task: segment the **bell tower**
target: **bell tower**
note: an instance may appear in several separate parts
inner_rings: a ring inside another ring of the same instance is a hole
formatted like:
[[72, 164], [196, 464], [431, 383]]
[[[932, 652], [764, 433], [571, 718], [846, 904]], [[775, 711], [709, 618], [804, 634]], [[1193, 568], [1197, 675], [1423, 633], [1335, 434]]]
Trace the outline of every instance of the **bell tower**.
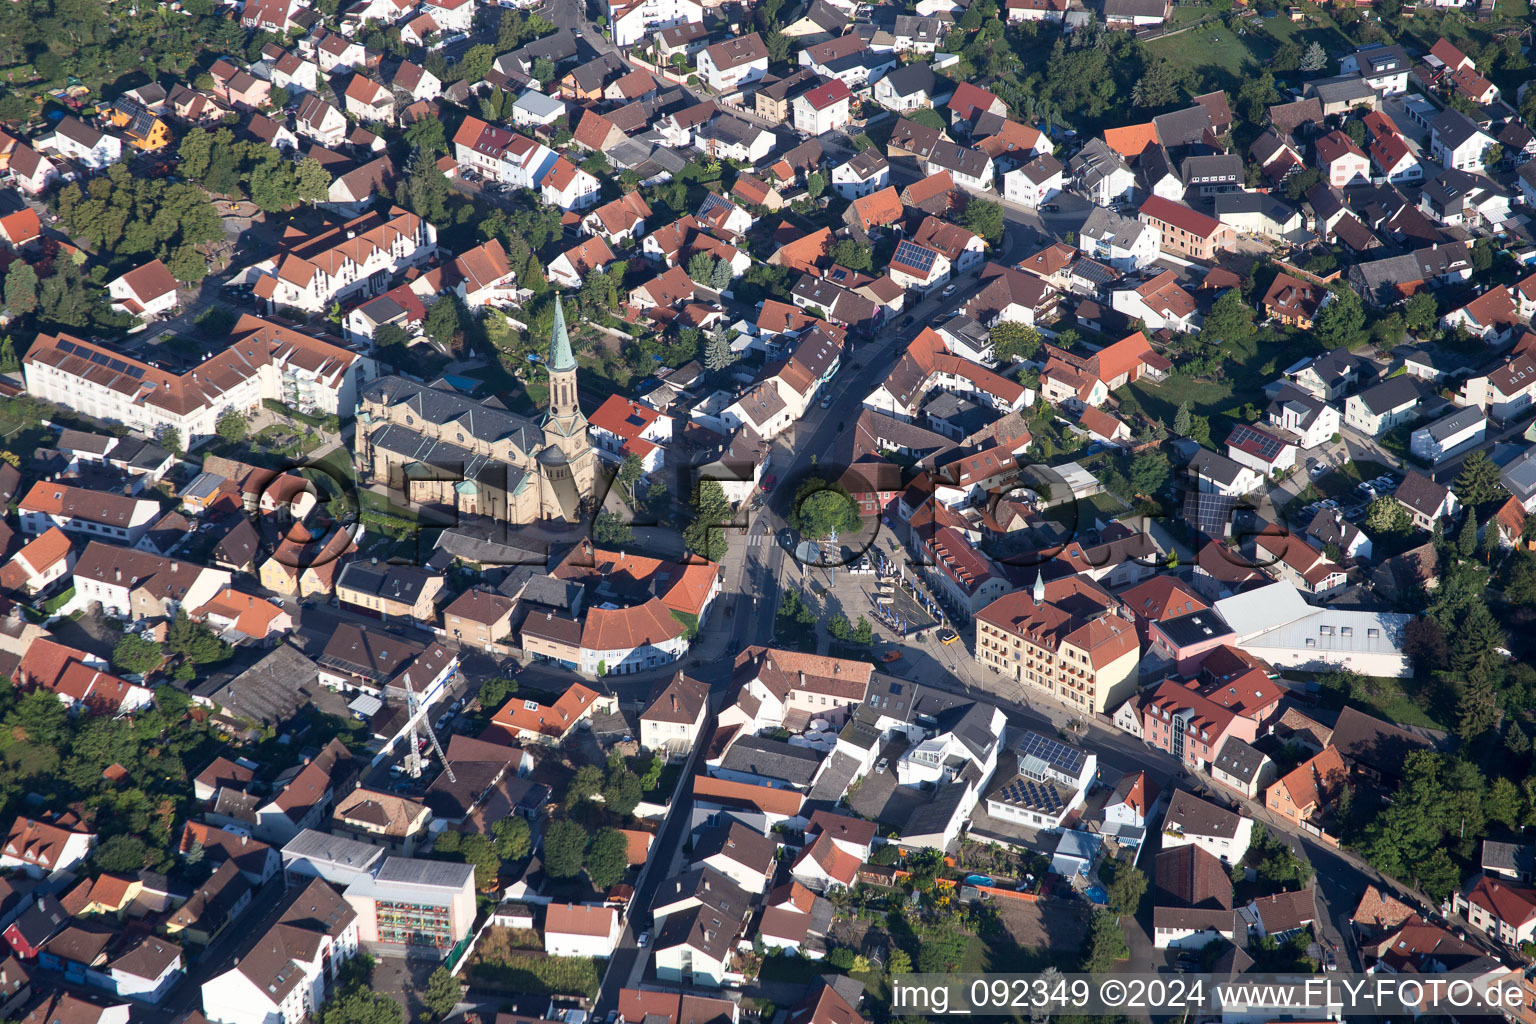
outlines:
[[594, 494], [596, 455], [591, 443], [588, 422], [580, 409], [577, 388], [577, 365], [571, 349], [561, 301], [557, 298], [550, 346], [546, 362], [549, 372], [549, 405], [542, 422], [545, 446], [538, 459], [543, 479], [544, 515], [573, 522], [579, 517], [579, 501]]

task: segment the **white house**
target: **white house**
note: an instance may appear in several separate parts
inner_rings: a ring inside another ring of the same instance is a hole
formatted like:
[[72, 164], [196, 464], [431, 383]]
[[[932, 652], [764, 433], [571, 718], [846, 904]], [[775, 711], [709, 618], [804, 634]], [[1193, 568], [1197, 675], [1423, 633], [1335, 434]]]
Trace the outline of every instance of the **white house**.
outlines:
[[1418, 385], [1410, 375], [1405, 374], [1388, 379], [1346, 399], [1344, 420], [1347, 425], [1372, 437], [1380, 436], [1393, 428], [1414, 418], [1417, 414], [1421, 399]]
[[1043, 154], [1022, 166], [1005, 172], [1003, 176], [1003, 198], [1035, 209], [1048, 202], [1065, 188], [1066, 169], [1053, 154]]
[[619, 914], [614, 907], [552, 903], [546, 909], [544, 944], [546, 952], [552, 956], [603, 958], [610, 957], [617, 944], [621, 930]]
[[831, 182], [833, 187], [842, 197], [851, 201], [872, 194], [889, 186], [890, 182], [889, 163], [876, 147], [869, 147], [833, 168]]
[[428, 14], [444, 33], [454, 33], [469, 32], [473, 26], [475, 7], [474, 0], [423, 0], [421, 8], [424, 13]]
[[1445, 109], [1431, 121], [1431, 153], [1443, 167], [1478, 172], [1482, 170], [1482, 156], [1496, 141], [1478, 127], [1477, 123], [1458, 110]]
[[1224, 495], [1228, 497], [1239, 497], [1251, 493], [1259, 488], [1264, 478], [1255, 470], [1202, 447], [1191, 460], [1187, 467], [1189, 475], [1199, 491]]
[[1254, 821], [1204, 800], [1185, 790], [1174, 790], [1165, 814], [1162, 831], [1162, 845], [1165, 850], [1191, 844], [1198, 846], [1225, 864], [1236, 864], [1242, 859], [1250, 844]]
[[1077, 247], [1084, 255], [1122, 271], [1128, 272], [1141, 269], [1155, 262], [1160, 257], [1160, 235], [1156, 229], [1137, 218], [1125, 216], [1103, 207], [1095, 207], [1089, 214], [1078, 234]]
[[1297, 446], [1286, 437], [1255, 425], [1239, 423], [1234, 426], [1226, 441], [1227, 456], [1242, 465], [1246, 465], [1267, 477], [1284, 472], [1295, 466]]
[[704, 5], [695, 0], [608, 0], [608, 18], [614, 46], [629, 47], [648, 37], [659, 35], [661, 30], [673, 26], [702, 23], [704, 19]]
[[1196, 300], [1179, 285], [1173, 271], [1165, 271], [1155, 277], [1137, 284], [1133, 287], [1117, 289], [1111, 292], [1111, 307], [1133, 321], [1139, 320], [1152, 330], [1170, 329], [1179, 332], [1194, 333], [1199, 331], [1201, 319]]
[[156, 318], [168, 313], [176, 307], [178, 300], [177, 283], [163, 262], [157, 258], [122, 275], [107, 284], [113, 308], [145, 320]]
[[1097, 771], [1097, 754], [1030, 731], [1018, 745], [1016, 770], [999, 775], [985, 793], [988, 814], [1042, 832], [1058, 831], [1081, 805]]
[[507, 305], [517, 300], [516, 276], [498, 239], [494, 238], [456, 257], [454, 264], [456, 280], [454, 291], [471, 311], [494, 305]]
[[71, 115], [62, 118], [52, 134], [39, 138], [36, 143], [38, 148], [55, 152], [60, 156], [91, 170], [99, 170], [119, 161], [122, 157], [122, 140], [116, 136], [104, 133]]
[[95, 843], [95, 833], [64, 826], [70, 822], [52, 823], [21, 816], [14, 821], [4, 846], [0, 851], [0, 868], [22, 872], [33, 878], [43, 878], [57, 871], [67, 870], [85, 860]]
[[1339, 432], [1341, 420], [1337, 409], [1292, 384], [1284, 384], [1266, 409], [1266, 420], [1269, 425], [1294, 436], [1299, 447], [1304, 450], [1310, 450], [1330, 440]]
[[326, 147], [337, 146], [344, 140], [351, 127], [339, 109], [316, 94], [310, 94], [303, 99], [295, 114], [295, 133], [313, 140]]
[[601, 186], [595, 176], [571, 163], [563, 157], [558, 157], [549, 167], [540, 183], [542, 197], [545, 202], [568, 211], [581, 210], [595, 205], [600, 198]]
[[794, 97], [791, 106], [794, 128], [813, 136], [819, 136], [846, 126], [850, 119], [849, 107], [852, 95], [847, 85], [837, 78]]
[[110, 540], [127, 545], [136, 544], [161, 514], [158, 501], [130, 497], [122, 494], [98, 491], [40, 479], [17, 504], [22, 532], [31, 536], [38, 536], [56, 527], [71, 535]]
[[1487, 430], [1487, 418], [1481, 410], [1469, 407], [1461, 409], [1413, 431], [1410, 436], [1410, 450], [1413, 455], [1432, 464], [1437, 464], [1448, 456], [1482, 440]]
[[466, 117], [454, 137], [455, 157], [461, 168], [473, 170], [489, 180], [519, 188], [539, 188], [550, 167], [557, 159], [556, 154], [547, 147], [527, 137], [487, 123], [475, 117]]
[[231, 967], [202, 983], [202, 1012], [214, 1024], [300, 1024], [320, 1008], [334, 989], [338, 968], [357, 954], [359, 946], [358, 914], [325, 881], [316, 878], [306, 886], [289, 888], [284, 908], [269, 930], [248, 935], [237, 945]]
[[769, 55], [765, 45], [757, 31], [743, 36], [735, 37], [709, 46], [698, 55], [696, 66], [699, 77], [716, 93], [732, 94], [743, 85], [759, 80], [767, 73]]

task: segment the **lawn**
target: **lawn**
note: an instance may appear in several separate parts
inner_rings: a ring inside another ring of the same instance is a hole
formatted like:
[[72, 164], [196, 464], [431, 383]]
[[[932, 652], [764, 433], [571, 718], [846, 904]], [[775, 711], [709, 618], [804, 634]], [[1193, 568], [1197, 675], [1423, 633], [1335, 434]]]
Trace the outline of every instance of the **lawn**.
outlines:
[[[1251, 31], [1241, 38], [1219, 20], [1195, 28], [1153, 39], [1145, 44], [1148, 56], [1165, 58], [1173, 68], [1191, 70], [1202, 77], [1204, 88], [1222, 87], [1235, 92], [1245, 75], [1258, 74], [1275, 48], [1268, 37]], [[1208, 12], [1198, 9], [1194, 17]], [[1177, 8], [1182, 12], [1192, 8]]]
[[826, 969], [821, 963], [795, 955], [775, 955], [764, 957], [759, 974], [759, 979], [764, 982], [784, 982], [801, 985], [808, 985]]
[[[1412, 678], [1362, 677], [1362, 682], [1347, 694], [1326, 688], [1321, 691], [1318, 702], [1324, 707], [1338, 709], [1348, 704], [1355, 705], [1383, 719], [1398, 725], [1450, 730], [1454, 728], [1456, 715], [1454, 688]], [[1289, 672], [1293, 678], [1304, 680], [1310, 676], [1309, 672]]]

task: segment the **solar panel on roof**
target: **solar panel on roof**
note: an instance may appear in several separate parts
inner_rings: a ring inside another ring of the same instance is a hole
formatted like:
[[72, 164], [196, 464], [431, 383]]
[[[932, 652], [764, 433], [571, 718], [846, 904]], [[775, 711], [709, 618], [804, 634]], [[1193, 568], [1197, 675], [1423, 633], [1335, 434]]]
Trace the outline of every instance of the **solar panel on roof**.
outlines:
[[123, 361], [113, 359], [115, 360], [109, 360], [108, 365], [110, 369], [119, 372], [124, 372], [128, 369], [128, 365]]
[[126, 372], [130, 376], [136, 379], [142, 379], [144, 375], [144, 370], [140, 367], [129, 367]]
[[1019, 748], [1020, 754], [1027, 757], [1036, 757], [1055, 767], [1075, 774], [1082, 767], [1085, 757], [1084, 752], [1037, 733], [1031, 732], [1026, 734]]
[[909, 241], [903, 240], [898, 245], [895, 255], [896, 260], [906, 265], [926, 273], [932, 268], [936, 254], [932, 251]]
[[77, 350], [76, 346], [71, 342], [64, 340], [59, 340], [56, 344], [60, 350], [70, 354], [75, 354]]

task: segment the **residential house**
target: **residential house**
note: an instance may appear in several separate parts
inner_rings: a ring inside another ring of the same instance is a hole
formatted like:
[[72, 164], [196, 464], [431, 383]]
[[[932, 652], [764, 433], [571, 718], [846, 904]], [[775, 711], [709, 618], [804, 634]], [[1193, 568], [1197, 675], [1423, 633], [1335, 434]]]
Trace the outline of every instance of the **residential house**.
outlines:
[[704, 724], [709, 713], [707, 685], [679, 671], [658, 688], [647, 707], [640, 715], [640, 745], [649, 750], [670, 757], [686, 755], [700, 741]]
[[96, 843], [96, 833], [85, 830], [73, 816], [66, 816], [51, 822], [19, 815], [11, 826], [4, 845], [0, 850], [0, 867], [21, 872], [32, 878], [45, 878], [57, 872], [66, 871], [85, 860]]
[[1409, 470], [1392, 497], [1408, 512], [1414, 529], [1430, 531], [1438, 520], [1457, 514], [1460, 504], [1451, 488], [1435, 482], [1416, 470]]
[[544, 950], [551, 956], [602, 958], [610, 957], [617, 946], [622, 926], [618, 910], [612, 907], [561, 903], [550, 903], [546, 909], [544, 935]]
[[1159, 231], [1161, 248], [1168, 253], [1206, 261], [1214, 261], [1218, 253], [1235, 247], [1235, 232], [1233, 228], [1189, 207], [1158, 196], [1152, 196], [1144, 202], [1138, 213], [1139, 219]]
[[114, 309], [146, 321], [170, 313], [179, 303], [176, 281], [162, 261], [155, 259], [109, 282], [108, 289]]
[[1241, 860], [1250, 845], [1254, 820], [1234, 813], [1180, 789], [1174, 791], [1165, 813], [1162, 835], [1162, 847], [1167, 850], [1186, 845], [1195, 845], [1225, 864], [1236, 864]]
[[1446, 108], [1432, 120], [1430, 152], [1443, 167], [1469, 171], [1482, 171], [1483, 158], [1488, 149], [1496, 144], [1495, 139], [1483, 131], [1476, 122], [1460, 111]]
[[1346, 399], [1344, 420], [1347, 425], [1372, 437], [1378, 437], [1399, 425], [1416, 418], [1421, 400], [1419, 386], [1413, 378], [1407, 375], [1390, 378]]
[[1487, 431], [1488, 421], [1483, 412], [1475, 408], [1462, 408], [1413, 431], [1410, 437], [1410, 453], [1434, 466], [1448, 457], [1482, 441]]
[[1371, 165], [1369, 157], [1343, 132], [1336, 130], [1320, 138], [1315, 143], [1317, 162], [1330, 185], [1339, 188], [1369, 184], [1371, 177]]
[[1329, 746], [1269, 786], [1265, 794], [1265, 806], [1271, 813], [1312, 834], [1335, 842], [1336, 826], [1331, 826], [1326, 817], [1348, 783], [1348, 769], [1336, 746]]
[[759, 80], [766, 74], [769, 59], [767, 49], [758, 33], [754, 32], [708, 46], [697, 56], [697, 70], [700, 78], [714, 92], [727, 95], [735, 92], [742, 86]]

